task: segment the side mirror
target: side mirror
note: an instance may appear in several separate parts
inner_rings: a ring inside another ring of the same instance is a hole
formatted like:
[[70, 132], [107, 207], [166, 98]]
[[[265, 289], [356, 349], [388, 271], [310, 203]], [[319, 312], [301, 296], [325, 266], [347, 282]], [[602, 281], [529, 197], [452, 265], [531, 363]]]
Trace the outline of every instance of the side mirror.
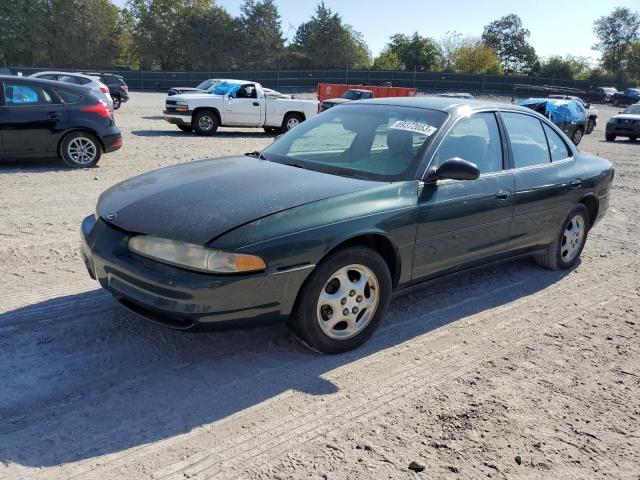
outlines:
[[476, 164], [457, 157], [453, 157], [443, 162], [439, 167], [430, 168], [425, 179], [428, 182], [434, 182], [440, 179], [467, 180], [474, 180], [480, 177], [480, 171]]

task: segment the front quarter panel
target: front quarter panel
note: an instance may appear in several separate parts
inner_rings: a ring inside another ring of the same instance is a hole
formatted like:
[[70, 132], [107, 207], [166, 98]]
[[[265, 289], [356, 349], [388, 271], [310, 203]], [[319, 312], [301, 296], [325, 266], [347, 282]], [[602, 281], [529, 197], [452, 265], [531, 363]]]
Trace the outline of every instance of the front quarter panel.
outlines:
[[380, 235], [392, 244], [400, 265], [399, 283], [409, 281], [415, 240], [417, 194], [419, 186], [417, 180], [382, 184], [378, 187], [355, 193], [338, 196], [293, 208], [252, 222], [227, 233], [211, 242], [210, 247], [226, 250], [242, 251], [259, 255], [266, 261], [269, 268], [281, 271], [300, 266], [319, 263], [325, 255], [342, 243], [363, 235]]

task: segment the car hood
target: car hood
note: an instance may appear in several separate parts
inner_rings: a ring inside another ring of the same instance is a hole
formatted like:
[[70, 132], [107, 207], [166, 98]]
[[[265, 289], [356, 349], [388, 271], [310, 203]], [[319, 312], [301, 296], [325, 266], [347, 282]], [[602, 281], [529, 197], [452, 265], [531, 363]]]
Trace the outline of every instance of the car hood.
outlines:
[[335, 104], [339, 104], [348, 102], [353, 101], [348, 99], [347, 99], [339, 97], [337, 98], [332, 98], [324, 100], [324, 102]]
[[623, 119], [636, 120], [640, 120], [640, 115], [638, 114], [619, 114], [612, 117], [611, 116], [612, 121], [614, 119]]
[[128, 232], [152, 235], [197, 244], [206, 244], [222, 234], [239, 226], [266, 216], [308, 203], [377, 186], [379, 182], [354, 179], [321, 173], [244, 156], [199, 161], [166, 168], [138, 176], [115, 185], [100, 195], [96, 214], [111, 224]]

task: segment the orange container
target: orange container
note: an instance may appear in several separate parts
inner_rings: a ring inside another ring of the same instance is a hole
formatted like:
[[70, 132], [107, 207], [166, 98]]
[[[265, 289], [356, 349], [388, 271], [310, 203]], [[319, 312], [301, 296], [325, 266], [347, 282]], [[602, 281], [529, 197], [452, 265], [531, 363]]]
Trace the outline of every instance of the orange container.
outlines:
[[344, 92], [350, 89], [358, 89], [369, 90], [373, 92], [375, 98], [390, 97], [408, 97], [415, 96], [416, 92], [416, 88], [398, 87], [369, 86], [357, 85], [351, 85], [324, 83], [319, 83], [317, 89], [318, 100], [321, 102], [327, 99], [341, 97]]

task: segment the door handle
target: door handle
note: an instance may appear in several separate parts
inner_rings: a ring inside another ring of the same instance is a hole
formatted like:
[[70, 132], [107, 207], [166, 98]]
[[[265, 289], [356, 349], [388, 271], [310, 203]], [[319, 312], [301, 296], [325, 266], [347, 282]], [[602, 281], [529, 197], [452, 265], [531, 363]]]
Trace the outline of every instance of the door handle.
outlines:
[[573, 179], [570, 183], [571, 188], [579, 188], [582, 184], [582, 180], [580, 179]]
[[495, 197], [499, 200], [506, 200], [511, 197], [511, 192], [507, 190], [498, 190], [495, 195]]
[[253, 106], [260, 106], [259, 102], [253, 102]]
[[57, 112], [49, 112], [48, 114], [48, 118], [53, 119], [55, 119], [60, 118], [61, 114]]

